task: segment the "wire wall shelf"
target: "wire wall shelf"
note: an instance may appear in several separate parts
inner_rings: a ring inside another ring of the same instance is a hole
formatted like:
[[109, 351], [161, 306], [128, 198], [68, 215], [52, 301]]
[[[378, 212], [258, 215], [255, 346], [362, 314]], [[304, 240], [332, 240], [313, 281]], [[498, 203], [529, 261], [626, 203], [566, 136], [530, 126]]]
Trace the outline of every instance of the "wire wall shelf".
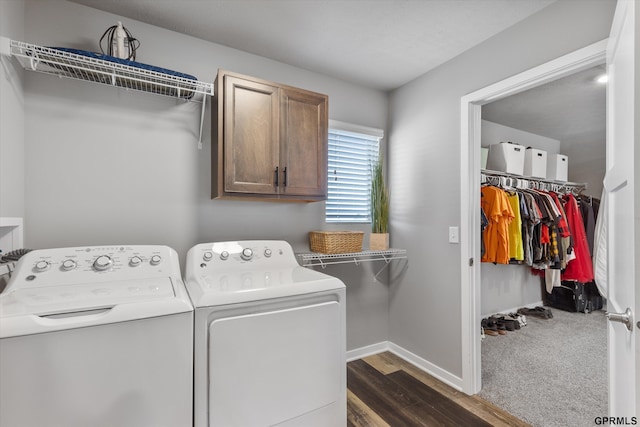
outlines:
[[0, 54], [14, 56], [24, 69], [57, 76], [63, 78], [69, 78], [128, 89], [202, 103], [199, 148], [202, 140], [202, 127], [207, 96], [214, 96], [214, 87], [213, 83], [204, 82], [161, 72], [78, 54], [59, 49], [41, 46], [0, 37]]
[[384, 261], [385, 265], [378, 271], [375, 277], [377, 279], [379, 275], [389, 264], [393, 260], [407, 260], [407, 251], [404, 249], [390, 249], [378, 251], [372, 250], [367, 250], [359, 252], [335, 254], [326, 254], [313, 252], [305, 253], [296, 253], [302, 266], [307, 267], [321, 266], [324, 269], [327, 265], [351, 263], [358, 265], [363, 262]]

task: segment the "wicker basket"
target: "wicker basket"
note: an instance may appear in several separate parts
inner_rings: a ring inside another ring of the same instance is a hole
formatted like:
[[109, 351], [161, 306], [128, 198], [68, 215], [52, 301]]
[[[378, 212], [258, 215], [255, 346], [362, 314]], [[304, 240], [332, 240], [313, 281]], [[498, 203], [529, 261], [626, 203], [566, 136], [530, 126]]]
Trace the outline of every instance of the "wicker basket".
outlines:
[[347, 231], [314, 231], [309, 232], [310, 248], [312, 252], [317, 252], [327, 254], [362, 252], [363, 232]]

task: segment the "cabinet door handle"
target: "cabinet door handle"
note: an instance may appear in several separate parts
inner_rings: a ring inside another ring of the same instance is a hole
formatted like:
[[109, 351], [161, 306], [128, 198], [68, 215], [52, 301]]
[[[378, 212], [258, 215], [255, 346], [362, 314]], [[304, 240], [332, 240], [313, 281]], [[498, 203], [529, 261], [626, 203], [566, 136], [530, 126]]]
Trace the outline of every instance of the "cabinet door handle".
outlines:
[[284, 167], [284, 171], [283, 172], [284, 176], [284, 180], [283, 185], [285, 188], [287, 185], [287, 167]]
[[275, 187], [278, 187], [279, 185], [279, 167], [276, 167], [275, 170]]

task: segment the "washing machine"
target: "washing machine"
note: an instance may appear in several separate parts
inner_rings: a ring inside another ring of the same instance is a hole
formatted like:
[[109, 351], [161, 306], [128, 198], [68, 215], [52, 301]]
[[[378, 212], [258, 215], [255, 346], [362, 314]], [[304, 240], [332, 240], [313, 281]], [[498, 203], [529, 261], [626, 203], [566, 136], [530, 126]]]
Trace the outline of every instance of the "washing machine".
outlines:
[[300, 266], [291, 247], [286, 241], [232, 241], [196, 245], [188, 251], [185, 282], [195, 309], [194, 342], [194, 427], [259, 427], [268, 426], [291, 427], [337, 427], [346, 425], [346, 360], [345, 287], [340, 279]]
[[193, 309], [182, 280], [176, 252], [167, 246], [140, 246], [98, 246], [34, 250], [21, 258], [5, 290], [0, 296], [0, 426], [13, 427], [124, 427], [192, 426]]

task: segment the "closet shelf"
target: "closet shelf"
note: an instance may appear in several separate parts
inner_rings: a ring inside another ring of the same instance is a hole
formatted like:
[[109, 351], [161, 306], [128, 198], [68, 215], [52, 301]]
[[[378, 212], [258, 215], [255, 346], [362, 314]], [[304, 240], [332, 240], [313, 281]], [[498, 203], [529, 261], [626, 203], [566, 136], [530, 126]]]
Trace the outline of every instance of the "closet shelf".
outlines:
[[28, 70], [68, 78], [87, 81], [171, 97], [188, 101], [202, 102], [199, 148], [201, 147], [202, 133], [202, 125], [204, 117], [206, 98], [214, 95], [214, 84], [183, 77], [180, 73], [171, 74], [158, 71], [160, 68], [148, 66], [144, 68], [83, 55], [60, 49], [45, 47], [0, 37], [0, 54], [15, 57], [24, 69]]
[[367, 250], [359, 252], [334, 254], [326, 254], [313, 252], [305, 253], [296, 253], [300, 261], [302, 266], [307, 267], [320, 266], [324, 269], [327, 265], [351, 263], [358, 265], [362, 262], [385, 261], [385, 265], [375, 274], [376, 279], [383, 269], [387, 267], [392, 260], [408, 259], [406, 249], [389, 249], [379, 251], [371, 250]]
[[552, 180], [506, 173], [506, 172], [481, 169], [481, 177], [483, 182], [488, 181], [491, 183], [489, 177], [505, 178], [510, 180], [503, 184], [518, 188], [535, 188], [554, 191], [569, 190], [573, 190], [578, 192], [587, 189], [587, 183], [582, 183], [562, 181]]

